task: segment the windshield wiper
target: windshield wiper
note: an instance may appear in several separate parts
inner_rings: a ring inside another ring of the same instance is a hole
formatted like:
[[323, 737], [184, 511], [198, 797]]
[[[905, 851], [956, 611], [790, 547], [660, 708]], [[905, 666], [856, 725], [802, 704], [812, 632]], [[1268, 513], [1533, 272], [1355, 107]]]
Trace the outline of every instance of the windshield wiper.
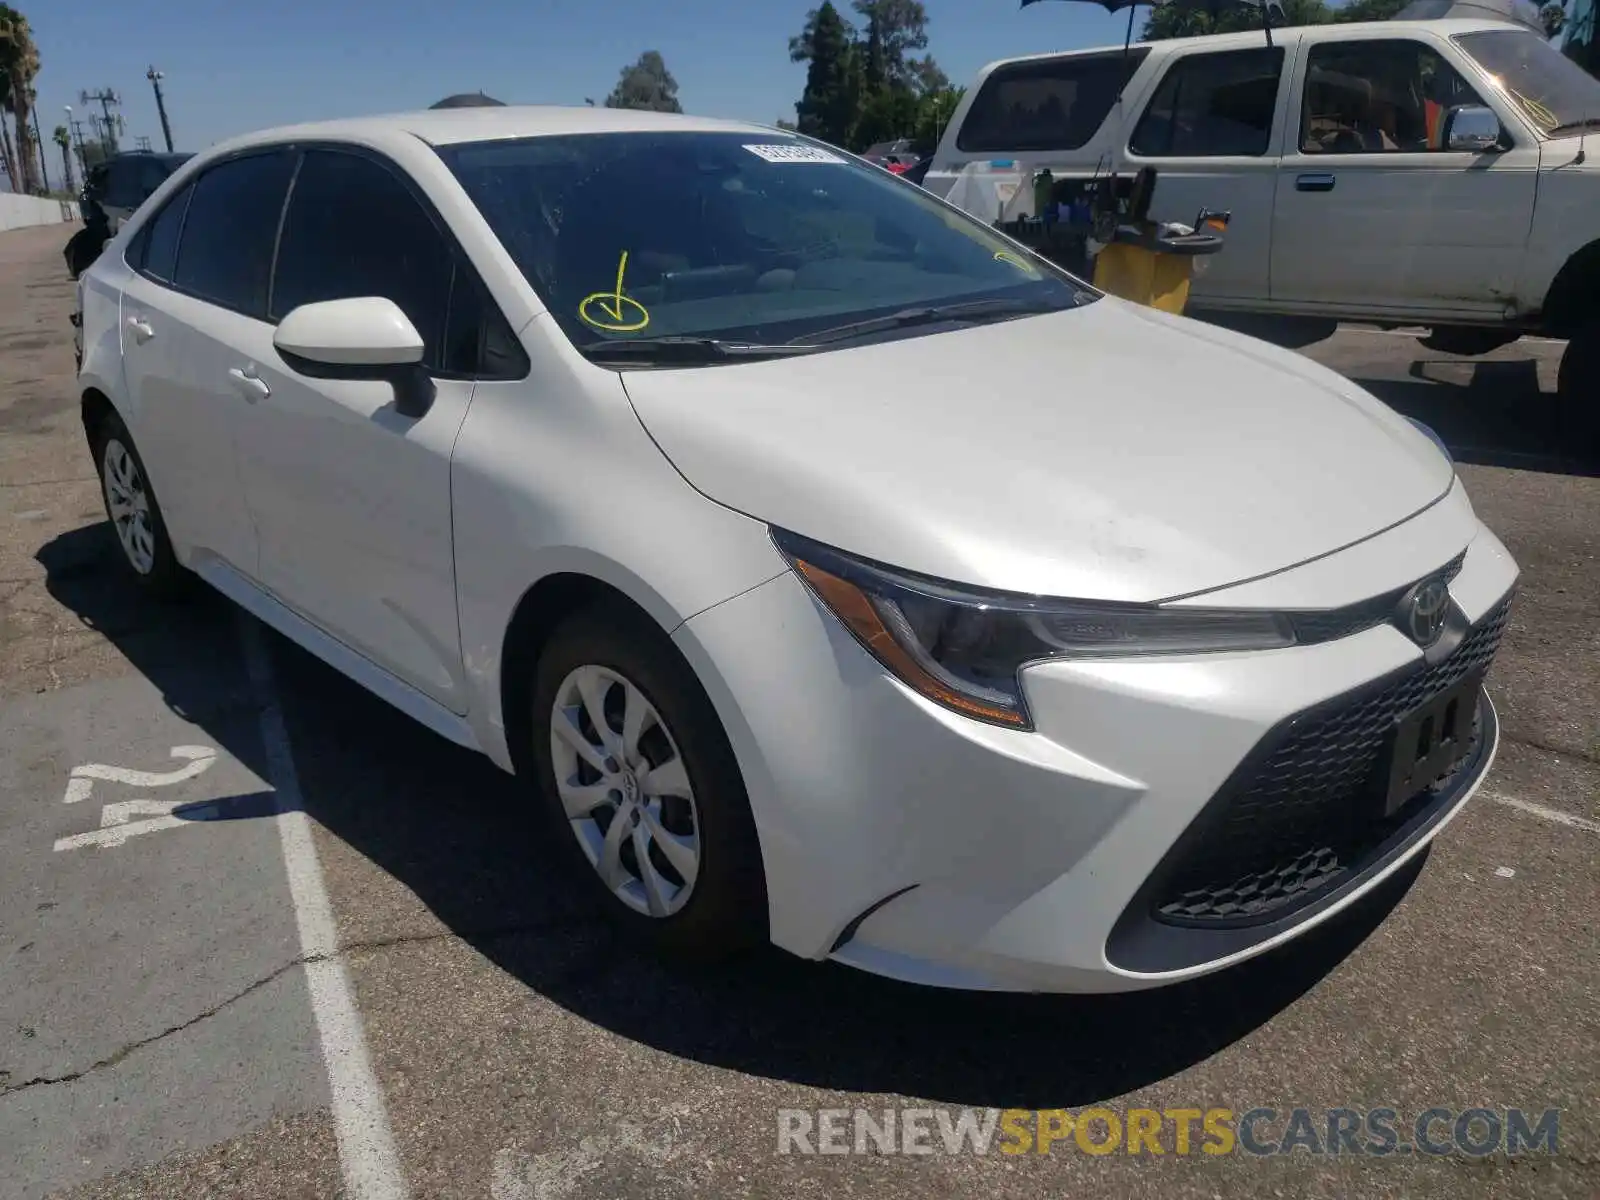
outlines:
[[912, 307], [881, 317], [847, 323], [805, 335], [794, 344], [806, 346], [816, 346], [911, 326], [949, 322], [975, 322], [990, 318], [999, 318], [1062, 311], [1065, 306], [1052, 301], [1009, 299], [989, 299], [943, 305]]
[[813, 347], [799, 345], [737, 342], [708, 337], [668, 335], [655, 337], [619, 339], [603, 339], [586, 343], [579, 347], [580, 351], [597, 360], [640, 360], [681, 363], [706, 363], [740, 359], [792, 356], [809, 352]]
[[1546, 131], [1546, 136], [1553, 136], [1558, 134], [1600, 128], [1600, 117], [1591, 116], [1559, 124]]

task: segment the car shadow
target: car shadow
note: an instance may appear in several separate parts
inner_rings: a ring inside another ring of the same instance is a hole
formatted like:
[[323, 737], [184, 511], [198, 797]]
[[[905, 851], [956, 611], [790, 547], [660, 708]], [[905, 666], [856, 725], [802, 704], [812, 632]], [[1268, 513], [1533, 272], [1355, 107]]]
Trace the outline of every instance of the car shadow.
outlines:
[[[1239, 314], [1195, 312], [1198, 319], [1318, 358], [1328, 358], [1329, 365], [1398, 411], [1433, 428], [1460, 463], [1591, 477], [1600, 476], [1600, 446], [1594, 439], [1594, 414], [1555, 396], [1552, 375], [1557, 358], [1546, 358], [1547, 377], [1541, 382], [1539, 356], [1530, 343], [1515, 343], [1492, 353], [1495, 357], [1473, 357], [1437, 352], [1397, 334], [1378, 351], [1357, 351], [1348, 342], [1330, 342], [1342, 331], [1331, 320], [1255, 318]], [[1351, 330], [1358, 337], [1372, 331]]]
[[[570, 870], [547, 838], [528, 790], [480, 756], [440, 739], [277, 635], [266, 637], [305, 808], [327, 831], [405, 886], [455, 935], [526, 986], [580, 1017], [621, 1036], [683, 1058], [763, 1077], [840, 1091], [899, 1094], [980, 1107], [1074, 1107], [1132, 1092], [1178, 1073], [1249, 1035], [1335, 970], [1389, 914], [1422, 869], [1420, 859], [1359, 904], [1291, 944], [1225, 973], [1161, 990], [1113, 996], [1041, 996], [952, 992], [908, 986], [769, 949], [715, 968], [671, 967], [649, 957], [596, 915], [587, 891], [594, 883]], [[37, 552], [52, 596], [109, 639], [178, 711], [264, 779], [271, 776], [259, 743], [236, 732], [242, 723], [211, 718], [249, 695], [234, 606], [207, 590], [177, 605], [140, 600], [112, 558], [104, 523], [61, 535]], [[261, 805], [224, 805], [224, 814], [241, 819], [269, 815]]]
[[1600, 448], [1586, 445], [1583, 418], [1552, 393], [1541, 390], [1537, 363], [1530, 359], [1472, 362], [1470, 382], [1465, 385], [1439, 380], [1429, 359], [1412, 362], [1407, 379], [1363, 379], [1359, 371], [1349, 376], [1394, 409], [1431, 427], [1445, 442], [1458, 462], [1591, 477], [1600, 476]]

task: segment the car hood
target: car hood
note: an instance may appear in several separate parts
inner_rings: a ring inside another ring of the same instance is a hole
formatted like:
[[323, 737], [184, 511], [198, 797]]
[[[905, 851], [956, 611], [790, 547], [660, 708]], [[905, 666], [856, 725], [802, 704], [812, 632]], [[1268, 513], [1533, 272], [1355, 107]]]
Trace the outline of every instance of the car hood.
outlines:
[[1003, 591], [1144, 602], [1189, 595], [1278, 571], [1370, 537], [1431, 506], [1451, 488], [1454, 468], [1408, 421], [1341, 377], [1293, 353], [1221, 329], [1106, 298], [1073, 310], [788, 359], [699, 369], [628, 371], [624, 384], [646, 429], [683, 476], [703, 494], [731, 508], [856, 555], [944, 579]]

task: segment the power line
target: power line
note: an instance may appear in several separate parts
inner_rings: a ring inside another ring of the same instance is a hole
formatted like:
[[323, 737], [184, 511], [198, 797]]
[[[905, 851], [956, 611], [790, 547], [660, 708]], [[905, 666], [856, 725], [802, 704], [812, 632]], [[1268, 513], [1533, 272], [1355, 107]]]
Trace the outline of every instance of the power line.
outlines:
[[122, 126], [120, 114], [114, 117], [111, 110], [114, 106], [120, 108], [122, 102], [120, 96], [112, 89], [105, 88], [90, 92], [86, 90], [80, 92], [80, 102], [85, 105], [100, 104], [104, 122], [100, 124], [103, 149], [108, 157], [117, 152], [117, 135]]

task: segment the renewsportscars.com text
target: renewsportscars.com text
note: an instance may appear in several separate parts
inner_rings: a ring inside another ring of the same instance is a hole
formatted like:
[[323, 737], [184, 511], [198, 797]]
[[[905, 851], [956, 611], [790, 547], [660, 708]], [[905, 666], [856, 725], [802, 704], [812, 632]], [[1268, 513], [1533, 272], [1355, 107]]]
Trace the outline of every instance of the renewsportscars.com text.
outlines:
[[1558, 1153], [1560, 1110], [1453, 1108], [1439, 1106], [1406, 1117], [1393, 1107], [1316, 1109], [1256, 1107], [1241, 1111], [1222, 1107], [1049, 1110], [942, 1108], [777, 1110], [778, 1153], [782, 1154], [999, 1154], [1014, 1155], [1060, 1153], [1147, 1155], [1362, 1155], [1373, 1156]]

